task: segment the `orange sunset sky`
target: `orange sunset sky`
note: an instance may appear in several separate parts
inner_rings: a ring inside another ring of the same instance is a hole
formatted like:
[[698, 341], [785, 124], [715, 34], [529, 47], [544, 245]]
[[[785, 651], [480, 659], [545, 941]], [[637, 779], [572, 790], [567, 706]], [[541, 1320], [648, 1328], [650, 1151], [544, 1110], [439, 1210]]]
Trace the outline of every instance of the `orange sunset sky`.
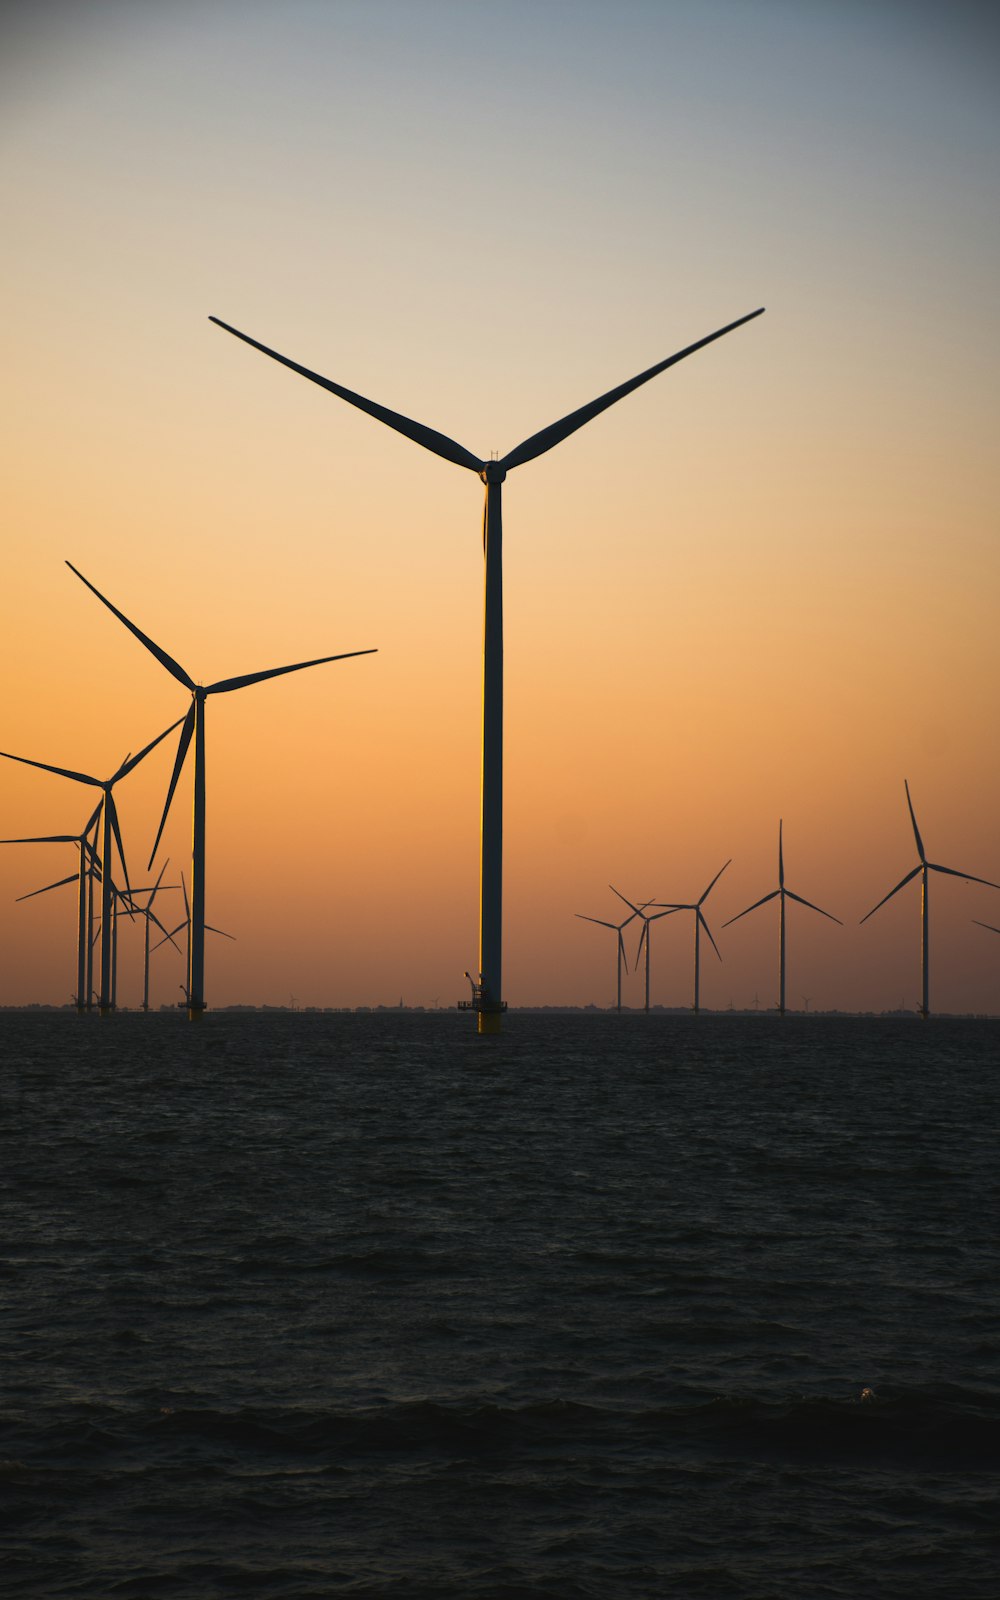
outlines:
[[[636, 899], [692, 900], [732, 857], [706, 909], [725, 961], [703, 960], [703, 1004], [775, 1004], [777, 916], [773, 903], [721, 933], [721, 923], [776, 886], [778, 818], [784, 818], [788, 886], [843, 919], [844, 928], [790, 907], [788, 1004], [881, 1010], [919, 1000], [919, 887], [914, 883], [861, 928], [858, 919], [917, 862], [902, 783], [909, 780], [929, 859], [1000, 882], [998, 360], [1000, 30], [988, 7], [856, 0], [578, 0], [283, 0], [180, 0], [168, 5], [13, 0], [1, 20], [6, 567], [0, 597], [1, 749], [103, 777], [186, 710], [186, 694], [71, 575], [66, 558], [202, 682], [368, 646], [379, 651], [208, 702], [208, 920], [238, 937], [208, 945], [207, 1003], [453, 1005], [477, 956], [483, 486], [212, 326], [210, 314], [485, 456], [526, 436], [704, 334], [764, 304], [767, 314], [672, 369], [506, 481], [504, 506], [506, 683], [505, 996], [511, 1005], [613, 1001], [613, 937], [573, 916], [615, 917], [609, 881]], [[0, 849], [0, 1004], [67, 1001], [76, 981], [71, 890], [15, 906], [14, 897], [73, 871], [72, 850], [59, 846]], [[939, 877], [932, 881], [932, 1008], [1000, 1012], [1000, 935], [1000, 891]], [[97, 798], [68, 780], [0, 762], [0, 836], [79, 830]], [[172, 739], [118, 791], [131, 877], [141, 884], [172, 760]], [[690, 922], [679, 916], [656, 924], [653, 1003], [690, 999]], [[190, 772], [165, 836], [171, 883], [190, 856]], [[183, 963], [168, 949], [155, 959], [153, 1002], [179, 1000]], [[139, 1002], [139, 929], [124, 932], [119, 1002]]]

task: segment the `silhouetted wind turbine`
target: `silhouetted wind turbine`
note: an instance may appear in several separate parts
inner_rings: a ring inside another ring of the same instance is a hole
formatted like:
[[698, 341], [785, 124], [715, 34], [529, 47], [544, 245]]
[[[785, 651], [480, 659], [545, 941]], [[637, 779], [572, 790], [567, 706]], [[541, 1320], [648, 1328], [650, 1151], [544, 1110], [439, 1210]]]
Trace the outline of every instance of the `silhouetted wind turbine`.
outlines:
[[784, 824], [779, 819], [779, 880], [777, 888], [723, 924], [725, 928], [775, 898], [779, 898], [779, 935], [778, 956], [779, 978], [779, 1014], [783, 1016], [786, 1011], [786, 899], [790, 899], [817, 912], [842, 926], [840, 920], [785, 887], [784, 874], [782, 829]]
[[613, 930], [617, 935], [617, 989], [616, 1010], [621, 1013], [622, 964], [628, 970], [624, 947], [623, 930], [634, 918], [637, 913], [633, 911], [628, 917], [618, 924], [580, 914], [573, 914], [581, 920], [586, 920]]
[[183, 722], [176, 758], [163, 813], [149, 862], [151, 867], [159, 843], [179, 776], [193, 735], [195, 748], [190, 957], [188, 979], [189, 1013], [192, 1019], [200, 1017], [205, 1008], [204, 977], [206, 807], [205, 780], [205, 705], [208, 695], [228, 692], [317, 665], [377, 652], [373, 649], [347, 652], [221, 680], [207, 686], [198, 685], [177, 662], [147, 636], [87, 580], [68, 560], [66, 565], [151, 653], [192, 694], [192, 704]]
[[160, 734], [135, 756], [126, 759], [109, 779], [103, 780], [74, 771], [2, 752], [0, 756], [32, 766], [102, 790], [103, 798], [101, 957], [101, 978], [99, 1008], [102, 1016], [112, 1011], [113, 918], [112, 914], [114, 894], [111, 875], [112, 849], [116, 843], [127, 886], [128, 876], [120, 828], [112, 788], [133, 770], [184, 719], [178, 719]]
[[[185, 919], [169, 932], [163, 929], [165, 937], [152, 947], [152, 953], [168, 941], [174, 944], [176, 949], [175, 935], [183, 929], [187, 930], [187, 969], [190, 974], [191, 958], [191, 932], [192, 922], [190, 904], [188, 898], [183, 872], [181, 872], [181, 886], [185, 910]], [[235, 936], [206, 924], [205, 932], [213, 932], [236, 943]], [[188, 1001], [191, 992], [187, 986], [181, 985]]]
[[238, 338], [446, 460], [476, 473], [486, 485], [483, 531], [485, 575], [480, 928], [479, 963], [481, 979], [475, 1004], [479, 1033], [499, 1032], [502, 1012], [502, 816], [503, 703], [502, 542], [501, 487], [507, 472], [547, 452], [603, 411], [664, 370], [762, 313], [760, 308], [674, 354], [532, 436], [499, 460], [484, 461], [445, 435], [389, 409], [293, 361], [215, 317], [209, 319]]
[[693, 1012], [698, 1013], [700, 1009], [700, 929], [703, 927], [720, 962], [722, 958], [703, 913], [702, 906], [718, 880], [731, 862], [731, 857], [713, 878], [699, 899], [693, 903], [666, 905], [665, 910], [690, 910], [694, 912], [694, 983]]
[[928, 897], [929, 873], [933, 871], [996, 888], [1000, 886], [971, 874], [937, 864], [928, 861], [917, 824], [907, 781], [903, 781], [911, 821], [919, 858], [918, 864], [881, 900], [861, 919], [861, 923], [867, 920], [902, 888], [916, 877], [921, 875], [921, 948], [922, 996], [920, 1015], [927, 1019], [929, 1015], [929, 909]]
[[[635, 905], [610, 884], [613, 893], [625, 903], [641, 920], [643, 925], [636, 953], [636, 964], [637, 966], [645, 943], [645, 998], [644, 1009], [648, 1013], [650, 1006], [650, 946], [651, 942], [650, 927], [651, 922], [673, 914], [673, 908], [657, 912], [651, 916], [647, 916], [645, 910]], [[646, 901], [643, 906], [647, 906], [652, 902]]]
[[94, 851], [89, 835], [96, 828], [102, 809], [103, 801], [96, 807], [81, 834], [73, 835], [38, 836], [27, 838], [4, 840], [0, 843], [72, 843], [78, 847], [80, 858], [79, 878], [78, 911], [77, 1007], [79, 1013], [89, 1008], [88, 977], [87, 973], [90, 938], [89, 926], [92, 913], [92, 892], [88, 897], [88, 886], [92, 870]]
[[[156, 880], [151, 888], [132, 891], [131, 898], [132, 910], [144, 918], [144, 950], [142, 1011], [149, 1012], [149, 985], [151, 940], [150, 925], [152, 922], [165, 937], [158, 944], [169, 940], [180, 953], [180, 947], [151, 908], [158, 892], [166, 892], [179, 886], [162, 886], [162, 880], [169, 862], [169, 857], [163, 864]], [[148, 892], [149, 897], [143, 906], [136, 903], [135, 895]]]

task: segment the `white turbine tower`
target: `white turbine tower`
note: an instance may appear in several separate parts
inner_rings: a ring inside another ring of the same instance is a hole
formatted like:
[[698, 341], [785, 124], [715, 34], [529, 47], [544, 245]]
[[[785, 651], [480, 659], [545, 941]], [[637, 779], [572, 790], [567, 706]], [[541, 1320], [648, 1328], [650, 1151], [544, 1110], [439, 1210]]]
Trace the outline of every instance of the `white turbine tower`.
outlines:
[[543, 454], [644, 383], [691, 354], [761, 314], [761, 308], [700, 339], [525, 440], [501, 459], [484, 461], [448, 436], [395, 412], [295, 362], [214, 316], [210, 320], [256, 349], [317, 384], [444, 459], [476, 473], [486, 486], [483, 530], [485, 575], [480, 917], [479, 968], [481, 979], [474, 999], [479, 1033], [499, 1032], [504, 1003], [502, 999], [502, 810], [503, 704], [502, 538], [501, 487], [507, 472]]
[[[779, 901], [779, 943], [778, 947], [779, 993], [778, 1012], [783, 1016], [786, 1011], [786, 899], [790, 899], [826, 917], [842, 926], [840, 920], [785, 887], [783, 854], [782, 821], [779, 819], [779, 880], [777, 888], [722, 925], [726, 927], [777, 897]], [[808, 1012], [808, 1001], [805, 1008]]]
[[674, 903], [664, 906], [664, 909], [676, 911], [688, 910], [694, 912], [693, 991], [693, 1011], [697, 1014], [700, 1010], [700, 929], [704, 929], [720, 962], [722, 958], [703, 913], [702, 908], [712, 889], [731, 862], [731, 857], [713, 878], [698, 900], [692, 903]]
[[860, 920], [862, 924], [902, 888], [916, 877], [921, 875], [921, 974], [922, 978], [920, 1015], [926, 1019], [929, 1015], [929, 872], [934, 872], [957, 877], [991, 887], [1000, 888], [997, 884], [971, 874], [930, 862], [927, 858], [916, 820], [907, 781], [903, 780], [907, 803], [919, 858], [918, 864]]
[[162, 817], [149, 862], [150, 867], [156, 853], [179, 776], [193, 735], [195, 744], [190, 959], [188, 978], [189, 1014], [191, 1019], [198, 1019], [205, 1009], [204, 980], [206, 813], [205, 768], [205, 708], [208, 695], [228, 692], [317, 665], [377, 652], [372, 649], [348, 652], [222, 680], [207, 686], [198, 685], [177, 662], [148, 637], [67, 561], [67, 565], [84, 584], [192, 695], [192, 705], [183, 721], [177, 753]]

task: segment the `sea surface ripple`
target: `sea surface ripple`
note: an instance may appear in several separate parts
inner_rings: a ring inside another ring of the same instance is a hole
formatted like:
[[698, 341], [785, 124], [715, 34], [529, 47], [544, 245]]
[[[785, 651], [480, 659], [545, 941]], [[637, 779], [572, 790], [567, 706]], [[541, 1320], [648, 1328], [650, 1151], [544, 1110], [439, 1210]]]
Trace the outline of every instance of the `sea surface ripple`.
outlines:
[[0, 1481], [0, 1591], [19, 1600], [404, 1597], [408, 1600], [592, 1600], [665, 1595], [731, 1600], [993, 1598], [1000, 1545], [1000, 1422], [997, 1127], [1000, 1025], [991, 1021], [510, 1014], [503, 1037], [478, 1040], [455, 1014], [209, 1014], [197, 1028], [171, 1016], [6, 1013], [3, 1028]]

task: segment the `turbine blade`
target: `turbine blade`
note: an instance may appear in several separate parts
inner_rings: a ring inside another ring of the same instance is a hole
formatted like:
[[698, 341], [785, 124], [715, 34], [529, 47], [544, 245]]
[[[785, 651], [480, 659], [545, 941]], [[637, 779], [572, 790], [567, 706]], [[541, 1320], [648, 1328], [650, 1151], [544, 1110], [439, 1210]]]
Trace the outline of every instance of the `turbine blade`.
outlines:
[[908, 874], [886, 895], [861, 919], [859, 925], [867, 920], [902, 888], [906, 885], [922, 871], [922, 865], [919, 865]]
[[193, 702], [184, 720], [179, 739], [177, 751], [162, 815], [148, 863], [147, 870], [151, 868], [162, 834], [191, 739], [193, 735], [195, 716], [195, 706]]
[[380, 405], [335, 382], [324, 377], [284, 356], [216, 317], [210, 315], [209, 320], [261, 352], [322, 387], [432, 452], [456, 464], [478, 473], [483, 469], [484, 463], [455, 441], [439, 432]]
[[980, 922], [976, 919], [972, 919], [974, 924], [996, 933], [1000, 934], [1000, 928]]
[[185, 926], [190, 923], [190, 908], [186, 889], [186, 885], [183, 872], [181, 874], [181, 884], [186, 916]]
[[783, 822], [779, 818], [779, 887], [784, 887], [783, 839]]
[[1000, 889], [1000, 885], [968, 873], [927, 862], [928, 869], [945, 874], [955, 876], [970, 882], [973, 882]]
[[645, 920], [647, 921], [658, 920], [665, 916], [670, 915], [680, 908], [671, 906], [654, 914]]
[[782, 891], [779, 889], [771, 892], [757, 901], [743, 911], [727, 921], [721, 926], [725, 927], [730, 925], [779, 895]]
[[152, 905], [157, 893], [160, 888], [164, 874], [169, 863], [169, 858], [166, 858], [161, 868], [160, 872], [150, 893], [150, 897], [145, 910], [151, 912]]
[[546, 452], [622, 398], [663, 371], [736, 328], [762, 314], [762, 307], [683, 349], [525, 440], [500, 461], [499, 466], [502, 471], [509, 471]]
[[0, 840], [0, 844], [17, 843], [56, 842], [67, 842], [80, 843], [80, 836], [68, 835], [57, 835], [55, 836], [44, 836], [8, 839]]
[[299, 671], [317, 665], [371, 653], [377, 653], [377, 649], [366, 649], [298, 663], [219, 681], [209, 686], [206, 693], [218, 693], [231, 691], [279, 676]]
[[628, 974], [629, 970], [622, 932], [620, 927], [618, 931], [619, 954], [626, 974]]
[[721, 954], [716, 943], [706, 920], [703, 915], [699, 905], [696, 909], [697, 917], [710, 941], [721, 963], [722, 960]]
[[237, 942], [236, 937], [224, 931], [206, 924], [206, 931], [210, 931], [226, 938], [234, 942]]
[[109, 789], [106, 798], [106, 802], [109, 808], [110, 820], [125, 880], [126, 891], [131, 897], [131, 890], [122, 837], [119, 824], [116, 805]]
[[131, 772], [154, 748], [183, 722], [186, 718], [179, 718], [154, 739], [142, 750], [138, 754], [127, 759], [116, 772], [110, 781], [110, 785], [116, 783]]
[[72, 780], [98, 787], [103, 787], [101, 780], [92, 777], [75, 771], [24, 758], [5, 752], [0, 751], [0, 756], [66, 777]]
[[162, 945], [168, 941], [173, 944], [180, 954], [184, 954], [176, 944], [175, 939], [175, 935], [186, 927], [187, 923], [181, 923], [177, 927], [151, 947], [151, 954]]
[[617, 925], [613, 924], [602, 919], [598, 919], [580, 914], [573, 914], [581, 920], [587, 920], [600, 925], [611, 928], [617, 928]]
[[804, 906], [815, 911], [842, 926], [842, 921], [816, 905], [791, 891], [785, 890], [786, 896], [791, 899]]
[[20, 902], [48, 892], [52, 890], [70, 883], [78, 883], [80, 874], [76, 873], [24, 895], [16, 897], [15, 904]]
[[90, 818], [81, 836], [85, 841], [91, 830], [97, 825], [103, 806], [103, 795]]
[[634, 914], [642, 915], [641, 909], [636, 906], [626, 897], [613, 887], [615, 886], [608, 884], [614, 894], [626, 904]]
[[123, 624], [171, 674], [187, 688], [193, 691], [195, 687], [193, 680], [178, 663], [146, 635], [120, 611], [102, 594], [67, 559], [66, 564], [80, 580]]
[[158, 942], [161, 943], [169, 941], [181, 954], [180, 946], [175, 943], [174, 935], [179, 929], [174, 930], [174, 933], [168, 932], [164, 925], [156, 915], [147, 907], [145, 913], [148, 917], [164, 935], [164, 939]]
[[904, 779], [904, 786], [906, 794], [907, 803], [919, 856], [921, 863], [927, 862], [924, 848], [916, 820], [908, 785], [908, 781]]
[[723, 866], [715, 876], [702, 895], [697, 903], [700, 908], [721, 876], [731, 862], [731, 857]]

